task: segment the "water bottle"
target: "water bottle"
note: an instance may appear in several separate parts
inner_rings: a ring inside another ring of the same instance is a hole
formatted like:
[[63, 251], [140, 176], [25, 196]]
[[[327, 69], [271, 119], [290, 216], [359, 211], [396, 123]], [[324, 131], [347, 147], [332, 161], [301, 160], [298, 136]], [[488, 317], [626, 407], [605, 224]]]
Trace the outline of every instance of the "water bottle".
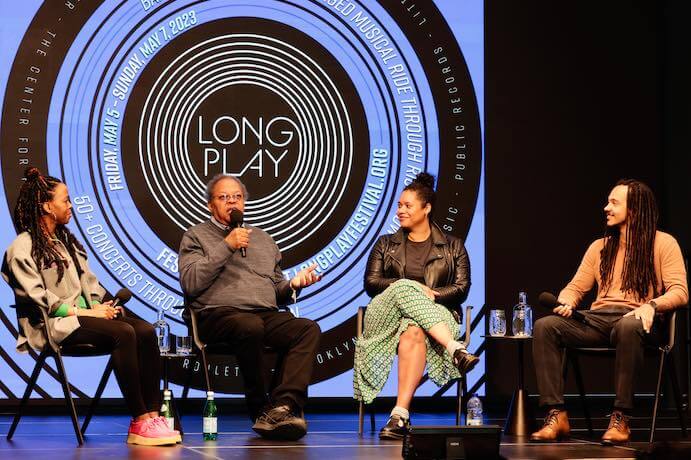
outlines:
[[519, 292], [519, 303], [513, 307], [513, 313], [512, 330], [514, 336], [532, 336], [532, 309], [527, 303], [527, 294], [524, 292]]
[[477, 395], [473, 395], [470, 399], [467, 404], [467, 409], [466, 424], [470, 426], [478, 426], [483, 424], [483, 412], [482, 403]]
[[158, 318], [154, 325], [155, 332], [157, 336], [158, 340], [158, 344], [160, 353], [167, 353], [170, 348], [170, 328], [168, 324], [165, 320], [165, 315], [162, 309], [158, 313]]
[[160, 412], [160, 416], [164, 417], [168, 426], [169, 430], [174, 430], [174, 415], [172, 403], [172, 394], [170, 390], [166, 389], [164, 392], [163, 403]]
[[214, 391], [207, 391], [207, 398], [203, 412], [203, 437], [204, 441], [213, 441], [217, 440], [217, 408], [214, 399]]

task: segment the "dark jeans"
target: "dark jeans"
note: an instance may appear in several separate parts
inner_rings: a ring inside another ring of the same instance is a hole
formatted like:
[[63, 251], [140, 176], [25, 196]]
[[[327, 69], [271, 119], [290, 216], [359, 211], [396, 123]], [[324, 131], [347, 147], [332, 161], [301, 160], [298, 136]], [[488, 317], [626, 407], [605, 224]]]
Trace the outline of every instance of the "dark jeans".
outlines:
[[612, 346], [616, 348], [614, 367], [615, 392], [616, 396], [614, 407], [622, 409], [633, 409], [633, 384], [637, 373], [642, 371], [645, 345], [659, 344], [664, 338], [665, 328], [657, 314], [650, 333], [645, 333], [642, 326], [642, 321], [632, 316], [624, 317], [628, 310], [606, 308], [593, 311], [582, 311], [591, 325], [587, 325], [572, 319], [554, 315], [543, 317], [534, 324], [533, 355], [541, 405], [547, 406], [563, 404], [563, 379], [564, 347], [603, 347]]
[[128, 316], [112, 320], [83, 316], [78, 317], [80, 327], [62, 341], [60, 345], [68, 345], [88, 343], [111, 351], [114, 373], [132, 418], [148, 412], [159, 411], [161, 406], [160, 393], [161, 362], [156, 336], [152, 325], [145, 321]]
[[277, 404], [288, 403], [300, 409], [304, 407], [307, 401], [307, 389], [310, 382], [321, 332], [316, 322], [303, 318], [296, 318], [289, 312], [272, 310], [247, 312], [229, 308], [220, 307], [200, 311], [199, 333], [201, 340], [207, 343], [225, 342], [231, 345], [237, 358], [239, 367], [244, 379], [246, 399], [251, 419], [255, 419], [267, 401], [266, 390], [263, 375], [263, 349], [267, 345], [278, 350], [283, 357], [278, 374], [278, 383], [271, 393], [271, 401]]

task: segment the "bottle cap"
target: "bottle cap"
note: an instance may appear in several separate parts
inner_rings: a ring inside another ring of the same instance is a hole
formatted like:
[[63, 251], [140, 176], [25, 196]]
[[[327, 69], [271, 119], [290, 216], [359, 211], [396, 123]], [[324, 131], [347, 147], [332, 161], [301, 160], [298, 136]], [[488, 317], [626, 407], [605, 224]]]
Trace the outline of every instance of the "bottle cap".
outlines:
[[170, 398], [172, 395], [171, 390], [167, 389], [165, 389], [164, 392], [164, 398]]
[[207, 391], [207, 398], [213, 398], [214, 396], [214, 392], [212, 391]]

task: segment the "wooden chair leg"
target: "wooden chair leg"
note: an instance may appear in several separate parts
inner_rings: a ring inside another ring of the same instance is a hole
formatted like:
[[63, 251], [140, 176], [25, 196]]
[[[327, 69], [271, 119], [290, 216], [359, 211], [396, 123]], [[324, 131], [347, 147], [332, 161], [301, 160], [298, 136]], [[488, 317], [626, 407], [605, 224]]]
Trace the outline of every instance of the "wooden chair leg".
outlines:
[[63, 390], [65, 402], [68, 407], [76, 437], [80, 446], [84, 444], [84, 439], [78, 423], [77, 415], [76, 411], [69, 387], [69, 384], [62, 359], [59, 353], [54, 355], [56, 366]]
[[101, 398], [113, 369], [112, 357], [110, 357], [105, 368], [93, 398], [91, 400], [87, 414], [82, 424], [81, 431], [82, 435], [85, 435], [86, 431], [91, 420], [95, 412], [95, 410]]
[[674, 356], [669, 355], [668, 360], [667, 369], [668, 377], [671, 383], [677, 412], [683, 436], [687, 438], [687, 429], [686, 420], [682, 404], [682, 398], [678, 380], [677, 381], [676, 365], [674, 360]]
[[16, 429], [25, 407], [36, 384], [37, 379], [47, 356], [47, 351], [42, 351], [38, 357], [23, 396], [18, 407], [6, 438], [7, 440], [11, 440]]

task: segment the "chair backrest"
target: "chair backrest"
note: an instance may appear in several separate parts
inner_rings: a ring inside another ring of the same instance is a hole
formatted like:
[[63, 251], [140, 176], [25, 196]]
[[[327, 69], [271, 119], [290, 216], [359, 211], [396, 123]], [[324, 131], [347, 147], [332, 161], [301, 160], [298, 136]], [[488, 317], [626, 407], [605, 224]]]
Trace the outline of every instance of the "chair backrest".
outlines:
[[[669, 333], [668, 342], [664, 349], [664, 351], [668, 352], [672, 350], [675, 344], [676, 330], [676, 322], [677, 310], [673, 310], [669, 319]], [[689, 277], [688, 266], [688, 258], [684, 257], [684, 263], [686, 272], [687, 280], [687, 290], [688, 288], [688, 281]], [[688, 303], [686, 307], [688, 309]]]

